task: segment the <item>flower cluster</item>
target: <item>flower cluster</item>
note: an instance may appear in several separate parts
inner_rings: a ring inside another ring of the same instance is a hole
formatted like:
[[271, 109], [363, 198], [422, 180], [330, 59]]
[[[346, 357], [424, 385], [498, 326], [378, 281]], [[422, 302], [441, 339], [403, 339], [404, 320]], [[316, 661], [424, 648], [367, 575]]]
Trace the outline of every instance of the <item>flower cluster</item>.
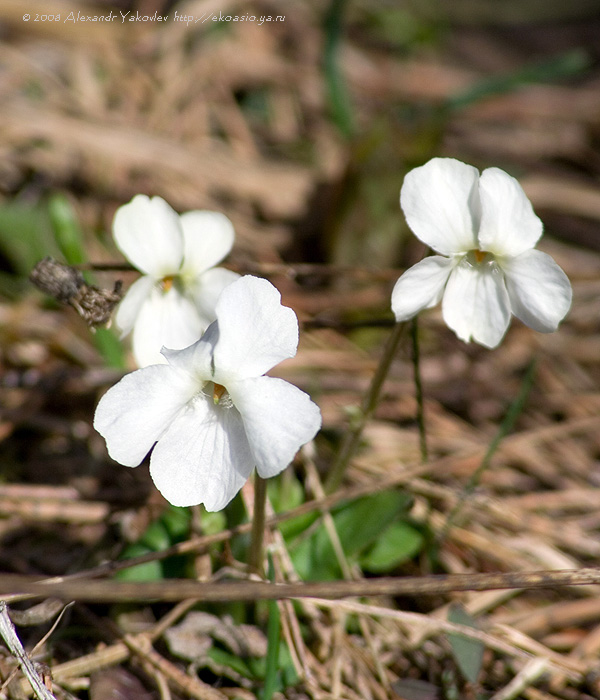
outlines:
[[408, 320], [422, 310], [435, 306], [441, 299], [444, 322], [465, 342], [472, 340], [493, 349], [501, 342], [509, 324], [511, 313], [533, 329], [543, 332], [554, 331], [570, 308], [572, 293], [568, 278], [550, 256], [534, 248], [542, 234], [542, 224], [518, 182], [499, 168], [488, 168], [480, 175], [477, 168], [449, 158], [435, 158], [405, 175], [400, 202], [408, 223], [415, 235], [438, 254], [426, 258], [403, 274], [395, 285], [392, 296], [392, 308], [398, 321]]
[[[298, 321], [292, 309], [282, 306], [279, 293], [268, 281], [215, 267], [230, 251], [235, 234], [229, 219], [215, 212], [193, 211], [179, 216], [162, 198], [139, 195], [116, 212], [113, 232], [118, 248], [144, 274], [130, 288], [115, 317], [124, 335], [133, 330], [133, 353], [141, 369], [126, 376], [102, 397], [93, 424], [105, 439], [110, 456], [125, 466], [137, 467], [150, 451], [150, 473], [160, 492], [174, 505], [183, 506], [203, 503], [208, 510], [222, 510], [239, 491], [255, 467], [262, 478], [274, 476], [290, 464], [299, 448], [315, 436], [321, 425], [320, 411], [307, 394], [285, 381], [264, 375], [276, 364], [295, 355], [298, 343]], [[544, 333], [555, 330], [570, 308], [572, 292], [567, 276], [550, 257], [534, 248], [542, 234], [542, 224], [517, 181], [501, 170], [492, 167], [480, 173], [473, 167], [449, 158], [436, 158], [407, 174], [401, 192], [400, 203], [412, 232], [435, 252], [405, 272], [396, 283], [392, 295], [392, 308], [398, 321], [404, 321], [441, 301], [444, 320], [459, 338], [493, 348], [501, 342], [513, 314], [529, 326]]]

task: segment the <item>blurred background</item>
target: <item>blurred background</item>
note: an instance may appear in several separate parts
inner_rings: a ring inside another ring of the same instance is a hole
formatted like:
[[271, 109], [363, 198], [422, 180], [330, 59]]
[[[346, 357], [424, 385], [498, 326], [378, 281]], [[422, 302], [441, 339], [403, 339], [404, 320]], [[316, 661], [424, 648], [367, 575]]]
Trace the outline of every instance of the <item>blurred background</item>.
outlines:
[[[494, 353], [456, 340], [435, 309], [421, 319], [422, 364], [432, 459], [453, 459], [405, 486], [411, 500], [392, 512], [403, 521], [405, 549], [374, 566], [362, 550], [361, 566], [372, 573], [426, 573], [432, 570], [429, 546], [518, 393], [531, 358], [538, 358], [536, 381], [513, 437], [481, 480], [486, 494], [515, 515], [512, 520], [475, 499], [467, 531], [457, 524], [436, 556], [433, 571], [453, 572], [565, 567], [599, 563], [600, 539], [597, 505], [600, 494], [600, 335], [600, 4], [595, 0], [336, 0], [194, 1], [139, 0], [0, 0], [0, 569], [9, 572], [49, 575], [78, 571], [104, 560], [167, 546], [200, 527], [192, 515], [159, 531], [158, 544], [142, 539], [166, 508], [144, 469], [128, 470], [108, 461], [103, 441], [90, 427], [97, 399], [133, 362], [112, 329], [92, 332], [74, 312], [46, 298], [27, 281], [32, 267], [47, 254], [86, 270], [88, 282], [110, 289], [118, 277], [126, 288], [135, 278], [112, 243], [111, 224], [115, 210], [138, 193], [162, 196], [177, 210], [210, 209], [224, 212], [234, 223], [238, 239], [226, 266], [271, 278], [304, 327], [298, 357], [282, 366], [283, 375], [311, 393], [323, 410], [325, 431], [318, 441], [317, 470], [322, 476], [376, 365], [377, 354], [392, 322], [388, 296], [398, 275], [425, 252], [405, 224], [397, 201], [405, 172], [435, 156], [451, 156], [482, 168], [497, 165], [519, 179], [546, 227], [541, 248], [552, 254], [571, 278], [575, 293], [573, 309], [558, 333], [542, 337], [514, 321], [503, 346]], [[419, 460], [410, 351], [402, 349], [360, 455], [347, 476], [350, 484], [374, 483]], [[599, 697], [584, 678], [598, 650], [598, 609], [563, 619], [560, 640], [555, 624], [527, 629], [526, 615], [538, 605], [559, 604], [558, 596], [538, 594], [507, 609], [486, 608], [555, 651], [585, 659], [570, 696], [548, 688], [546, 697]], [[388, 676], [442, 677], [445, 665], [423, 659], [382, 633]], [[341, 697], [390, 697], [376, 667], [358, 663], [372, 695], [348, 674]], [[313, 670], [323, 693], [332, 691], [316, 667], [327, 665], [331, 640], [318, 624], [311, 632], [323, 643]], [[272, 496], [282, 510], [314, 495], [309, 480], [292, 478], [294, 499]], [[308, 579], [338, 575], [312, 565], [294, 561]], [[204, 522], [198, 533], [236, 523], [240, 515]], [[59, 661], [78, 652], [64, 640], [51, 652]], [[403, 605], [423, 611], [445, 601], [403, 601]], [[147, 576], [182, 575], [182, 568], [155, 568]], [[214, 567], [237, 554], [218, 549]], [[589, 602], [584, 593], [571, 593], [576, 602]]]

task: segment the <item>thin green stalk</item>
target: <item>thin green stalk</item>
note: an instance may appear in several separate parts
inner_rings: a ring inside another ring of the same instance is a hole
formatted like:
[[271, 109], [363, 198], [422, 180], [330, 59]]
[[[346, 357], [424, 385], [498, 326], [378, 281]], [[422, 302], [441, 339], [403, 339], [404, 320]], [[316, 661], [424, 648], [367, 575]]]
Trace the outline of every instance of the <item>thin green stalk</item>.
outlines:
[[263, 547], [266, 516], [266, 503], [267, 491], [266, 480], [262, 479], [258, 474], [255, 475], [254, 488], [254, 509], [251, 533], [251, 538], [248, 563], [251, 570], [263, 576]]
[[417, 420], [419, 432], [421, 459], [424, 464], [428, 461], [428, 452], [424, 408], [422, 383], [420, 367], [420, 351], [418, 327], [418, 315], [412, 319], [411, 326], [412, 348], [412, 358], [414, 373], [414, 378], [417, 407]]
[[510, 406], [498, 431], [489, 446], [479, 466], [472, 475], [446, 521], [444, 526], [437, 539], [439, 544], [443, 541], [456, 520], [466, 501], [480, 483], [481, 478], [490, 465], [492, 458], [500, 445], [501, 441], [512, 431], [517, 419], [523, 410], [535, 379], [536, 362], [534, 358], [529, 364], [518, 395]]
[[339, 66], [339, 51], [343, 30], [343, 17], [347, 4], [347, 0], [331, 0], [324, 22], [325, 43], [324, 48], [324, 75], [334, 123], [345, 137], [351, 137], [355, 130], [353, 108], [344, 77]]
[[[262, 696], [262, 700], [271, 700], [277, 686], [279, 663], [280, 639], [281, 626], [280, 625], [280, 613], [278, 604], [276, 600], [268, 600], [268, 607], [267, 638], [267, 649], [265, 678]], [[273, 562], [271, 556], [269, 556], [269, 581], [274, 582], [275, 578]]]
[[395, 325], [388, 339], [378, 366], [362, 404], [359, 417], [350, 428], [343, 441], [325, 482], [325, 489], [328, 494], [334, 491], [341, 485], [346, 470], [359, 444], [364, 428], [376, 409], [381, 391], [400, 341], [405, 335], [407, 324], [403, 323]]

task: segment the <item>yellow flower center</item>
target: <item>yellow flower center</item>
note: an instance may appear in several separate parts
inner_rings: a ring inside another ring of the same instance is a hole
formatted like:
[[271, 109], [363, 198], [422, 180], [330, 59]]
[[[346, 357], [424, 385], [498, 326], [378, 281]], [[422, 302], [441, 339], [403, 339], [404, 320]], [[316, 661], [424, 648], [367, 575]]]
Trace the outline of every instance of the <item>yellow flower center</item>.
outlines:
[[226, 388], [220, 384], [214, 383], [213, 388], [213, 396], [212, 396], [214, 404], [218, 404], [223, 395], [226, 391]]
[[469, 265], [473, 267], [484, 265], [494, 264], [495, 258], [493, 254], [488, 251], [484, 251], [477, 249], [473, 249], [468, 251], [464, 258], [465, 262]]
[[206, 401], [206, 399], [212, 400], [213, 405], [221, 410], [227, 410], [233, 407], [233, 402], [225, 386], [219, 384], [211, 381], [206, 381], [198, 393], [193, 398], [194, 401]]
[[167, 292], [172, 288], [174, 280], [174, 276], [167, 276], [162, 279], [162, 286], [164, 291]]

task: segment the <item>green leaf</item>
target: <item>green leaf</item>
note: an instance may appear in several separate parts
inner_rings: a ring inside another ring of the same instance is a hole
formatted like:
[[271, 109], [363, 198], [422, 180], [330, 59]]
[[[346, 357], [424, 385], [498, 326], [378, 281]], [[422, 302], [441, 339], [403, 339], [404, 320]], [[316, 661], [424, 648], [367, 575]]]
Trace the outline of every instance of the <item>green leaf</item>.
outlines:
[[[468, 681], [474, 684], [477, 682], [482, 666], [484, 650], [485, 648], [483, 643], [477, 640], [458, 634], [448, 632], [447, 637], [451, 647], [453, 655], [461, 672]], [[452, 604], [449, 609], [448, 616], [448, 620], [453, 623], [459, 624], [477, 629], [477, 624], [474, 618], [469, 615], [461, 604]]]
[[10, 262], [17, 274], [27, 276], [38, 261], [48, 255], [56, 256], [58, 252], [52, 234], [46, 210], [42, 207], [25, 205], [18, 203], [4, 203], [0, 208], [0, 251]]
[[[345, 555], [354, 560], [368, 547], [374, 543], [395, 519], [408, 510], [412, 500], [409, 494], [398, 491], [385, 491], [344, 504], [332, 511], [333, 520]], [[341, 572], [330, 538], [322, 522], [316, 531], [307, 536], [298, 536], [289, 546], [293, 562], [300, 576], [307, 579], [330, 580], [339, 577]]]
[[[116, 576], [119, 580], [141, 582], [162, 580], [164, 578], [163, 565], [163, 561], [152, 561], [125, 569], [117, 573]], [[150, 550], [147, 546], [140, 543], [134, 543], [126, 548], [124, 558], [132, 558], [143, 555], [156, 550]]]
[[209, 535], [218, 533], [227, 528], [227, 524], [226, 517], [223, 511], [211, 512], [203, 511], [202, 516], [202, 533], [205, 535]]
[[[170, 506], [159, 518], [150, 524], [138, 541], [128, 546], [123, 553], [122, 559], [128, 559], [144, 554], [161, 551], [183, 540], [188, 536], [191, 517], [190, 509]], [[172, 557], [167, 560], [150, 562], [122, 570], [116, 574], [116, 579], [132, 581], [142, 581], [161, 580], [165, 578], [184, 575], [186, 557]]]
[[291, 470], [287, 470], [282, 473], [278, 479], [269, 479], [267, 485], [269, 500], [276, 513], [289, 511], [303, 503], [305, 499], [305, 494], [303, 486], [299, 480]]
[[238, 656], [231, 653], [219, 647], [213, 646], [207, 652], [208, 657], [216, 664], [221, 667], [232, 669], [233, 672], [251, 680], [254, 675], [246, 662]]
[[86, 262], [85, 248], [83, 241], [83, 232], [80, 226], [78, 218], [68, 198], [63, 193], [56, 193], [49, 198], [48, 205], [48, 210], [52, 227], [57, 244], [66, 261], [70, 265], [79, 265]]
[[343, 549], [347, 555], [357, 554], [374, 542], [395, 518], [409, 509], [412, 503], [412, 498], [409, 494], [399, 491], [385, 491], [358, 500], [351, 503], [334, 513], [334, 521]]
[[119, 369], [125, 369], [125, 360], [123, 347], [119, 339], [112, 328], [95, 328], [94, 341], [97, 349], [108, 366]]
[[[267, 483], [268, 496], [272, 506], [276, 513], [288, 512], [305, 502], [305, 492], [302, 484], [291, 470], [283, 471], [279, 479], [269, 479]], [[288, 541], [302, 532], [318, 518], [318, 513], [310, 512], [282, 522], [279, 527], [284, 538]]]
[[372, 547], [361, 557], [359, 561], [362, 568], [374, 573], [382, 573], [391, 571], [399, 565], [415, 556], [423, 547], [425, 541], [423, 535], [416, 529], [408, 523], [401, 521], [392, 524], [385, 530]]

